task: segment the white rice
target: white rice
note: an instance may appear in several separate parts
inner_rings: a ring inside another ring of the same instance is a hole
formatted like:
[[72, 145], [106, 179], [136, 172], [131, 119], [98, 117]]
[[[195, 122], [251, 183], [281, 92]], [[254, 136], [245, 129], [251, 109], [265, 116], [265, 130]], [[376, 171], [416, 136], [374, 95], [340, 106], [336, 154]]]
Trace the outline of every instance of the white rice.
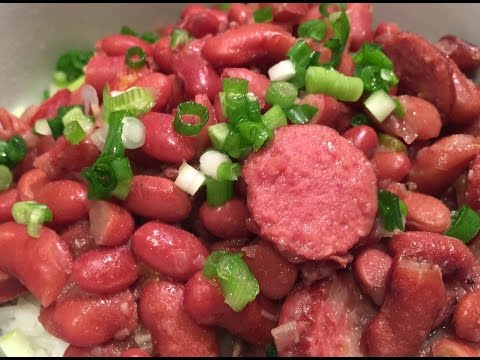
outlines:
[[9, 331], [14, 330], [22, 332], [28, 340], [34, 352], [34, 357], [62, 357], [69, 344], [49, 334], [44, 328], [38, 320], [40, 309], [40, 305], [31, 294], [19, 298], [16, 305], [4, 306], [0, 307], [0, 335], [3, 335]]

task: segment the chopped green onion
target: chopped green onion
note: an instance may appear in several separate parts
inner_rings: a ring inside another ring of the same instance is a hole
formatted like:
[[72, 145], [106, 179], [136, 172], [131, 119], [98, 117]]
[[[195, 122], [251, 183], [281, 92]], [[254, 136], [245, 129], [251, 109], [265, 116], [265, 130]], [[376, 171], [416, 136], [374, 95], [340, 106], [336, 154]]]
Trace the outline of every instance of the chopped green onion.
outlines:
[[241, 171], [241, 167], [239, 163], [233, 163], [229, 161], [220, 164], [217, 169], [217, 179], [221, 181], [233, 181], [237, 180], [240, 175]]
[[312, 65], [316, 65], [320, 55], [320, 53], [312, 50], [310, 46], [306, 42], [304, 39], [301, 39], [292, 46], [287, 53], [287, 57], [294, 63], [295, 71], [295, 76], [289, 81], [293, 84], [298, 88], [304, 87], [305, 83], [305, 75], [307, 67]]
[[305, 81], [306, 89], [307, 93], [322, 93], [331, 96], [340, 101], [355, 102], [360, 99], [363, 92], [363, 82], [358, 78], [346, 76], [336, 70], [323, 68], [323, 67], [311, 66], [307, 69]]
[[372, 121], [364, 114], [360, 113], [353, 116], [350, 122], [351, 125], [354, 126], [364, 125], [371, 126], [373, 125]]
[[186, 30], [182, 29], [176, 29], [172, 31], [171, 35], [170, 48], [173, 49], [177, 48], [179, 46], [187, 44], [189, 40], [189, 34]]
[[53, 82], [56, 86], [61, 87], [67, 86], [65, 85], [68, 84], [67, 78], [67, 74], [65, 72], [61, 71], [55, 71], [52, 77]]
[[274, 343], [269, 343], [271, 344], [267, 344], [265, 348], [265, 353], [266, 357], [276, 357], [278, 356], [276, 347]]
[[295, 105], [290, 108], [285, 110], [286, 117], [294, 124], [305, 124], [309, 122], [317, 112], [318, 110], [317, 108], [311, 105], [307, 104], [302, 104], [300, 105]]
[[9, 189], [11, 186], [13, 182], [13, 175], [9, 168], [7, 166], [3, 165], [0, 164], [0, 192], [2, 192]]
[[472, 239], [473, 239], [480, 229], [480, 217], [477, 212], [471, 209], [468, 205], [464, 205], [454, 212], [451, 219], [451, 225], [444, 234], [448, 236], [456, 238], [460, 240], [465, 243], [467, 243]]
[[262, 115], [263, 121], [263, 122], [268, 129], [273, 130], [280, 127], [288, 125], [287, 118], [284, 112], [280, 106], [278, 105], [273, 105], [267, 112]]
[[124, 157], [125, 153], [125, 149], [122, 142], [123, 124], [123, 119], [132, 115], [126, 111], [116, 111], [118, 112], [111, 113], [109, 117], [108, 122], [109, 123], [107, 136], [105, 141], [104, 148], [101, 154], [111, 155], [118, 158]]
[[260, 105], [256, 97], [251, 93], [247, 93], [246, 97], [247, 116], [250, 121], [257, 122], [261, 122], [262, 120], [262, 116], [261, 112]]
[[323, 17], [327, 17], [330, 15], [328, 7], [336, 5], [339, 7], [339, 11], [346, 11], [346, 4], [344, 3], [323, 3], [319, 5], [319, 10]]
[[66, 82], [69, 83], [84, 75], [83, 69], [93, 55], [93, 51], [84, 51], [76, 49], [72, 49], [62, 54], [57, 61], [56, 66], [56, 70], [64, 73], [66, 78]]
[[394, 99], [395, 104], [396, 106], [394, 111], [392, 112], [396, 115], [395, 116], [402, 118], [406, 115], [405, 109], [403, 105], [400, 101], [399, 99]]
[[81, 126], [78, 121], [72, 121], [67, 124], [64, 129], [64, 133], [65, 137], [70, 143], [75, 145], [82, 141], [85, 137], [85, 132]]
[[326, 34], [326, 26], [324, 21], [318, 19], [314, 19], [309, 21], [303, 22], [299, 27], [297, 32], [299, 37], [306, 37], [311, 38], [316, 41], [322, 41]]
[[337, 68], [341, 61], [342, 56], [344, 51], [349, 37], [350, 29], [349, 19], [345, 12], [343, 11], [339, 13], [330, 14], [329, 18], [333, 31], [333, 37], [329, 39], [325, 42], [325, 46], [331, 50], [331, 57], [329, 61], [321, 65], [328, 68]]
[[[208, 122], [209, 116], [209, 111], [205, 106], [195, 102], [189, 101], [181, 103], [177, 108], [177, 111], [173, 121], [173, 126], [176, 132], [187, 136], [191, 136], [198, 135], [202, 129], [204, 125]], [[185, 115], [194, 115], [200, 118], [200, 122], [196, 124], [190, 124], [183, 121], [182, 116]]]
[[249, 302], [253, 301], [260, 292], [258, 282], [246, 263], [242, 258], [243, 253], [230, 253], [222, 251], [217, 251], [209, 255], [206, 262], [203, 273], [207, 278], [211, 278], [215, 277], [219, 279], [220, 286], [226, 302], [236, 313], [242, 311]]
[[123, 120], [123, 126], [121, 138], [122, 139], [122, 143], [126, 149], [135, 149], [139, 148], [144, 145], [146, 138], [146, 133], [144, 124], [138, 119], [134, 117], [125, 117]]
[[49, 127], [52, 135], [54, 139], [56, 139], [61, 136], [63, 135], [64, 127], [62, 119], [63, 118], [57, 117], [54, 118], [47, 121]]
[[278, 105], [283, 108], [288, 108], [294, 105], [294, 103], [298, 95], [298, 91], [296, 87], [292, 84], [288, 82], [282, 81], [271, 81], [266, 93], [266, 100], [269, 104], [274, 105]]
[[62, 117], [62, 121], [65, 127], [66, 126], [72, 122], [78, 122], [78, 123], [81, 127], [85, 133], [86, 133], [90, 132], [93, 128], [94, 127], [93, 120], [92, 118], [88, 117], [84, 114], [82, 109], [78, 107], [75, 107], [70, 110]]
[[237, 127], [238, 132], [248, 144], [252, 144], [254, 151], [257, 151], [268, 139], [272, 138], [273, 134], [271, 130], [269, 130], [264, 124], [250, 121], [240, 121]]
[[227, 123], [221, 123], [213, 125], [212, 125], [208, 127], [208, 134], [211, 141], [215, 149], [220, 150], [222, 149], [226, 138], [229, 132], [229, 128]]
[[405, 219], [408, 213], [408, 209], [405, 203], [400, 198], [399, 200], [399, 204], [400, 212], [402, 219]]
[[126, 157], [119, 158], [115, 158], [112, 162], [112, 167], [117, 181], [117, 185], [111, 193], [111, 195], [122, 200], [126, 199], [130, 190], [133, 176], [133, 172], [130, 165], [129, 159]]
[[265, 6], [253, 12], [253, 16], [256, 23], [260, 23], [272, 21], [273, 19], [273, 15], [272, 8], [268, 6]]
[[230, 9], [231, 5], [231, 3], [220, 3], [219, 6], [219, 10], [224, 11], [228, 11]]
[[159, 37], [154, 33], [150, 31], [148, 31], [143, 33], [138, 37], [143, 40], [151, 44], [153, 44], [157, 41]]
[[247, 94], [248, 90], [248, 81], [244, 79], [240, 78], [224, 78], [222, 81], [223, 90], [225, 93], [229, 93]]
[[134, 69], [138, 69], [145, 65], [146, 59], [146, 55], [144, 51], [141, 47], [135, 46], [129, 48], [126, 53], [125, 58], [126, 63], [130, 68]]
[[222, 205], [228, 201], [233, 197], [233, 181], [218, 180], [208, 177], [207, 177], [205, 181], [206, 187], [206, 193], [207, 201], [208, 205], [213, 206], [218, 206]]
[[389, 232], [396, 230], [394, 229], [404, 230], [404, 224], [400, 207], [400, 200], [397, 195], [385, 190], [378, 190], [378, 203], [379, 213], [382, 220], [384, 229]]
[[121, 27], [120, 34], [125, 35], [129, 35], [137, 37], [138, 36], [137, 32], [136, 32], [130, 27], [125, 25]]
[[374, 92], [364, 101], [364, 106], [377, 122], [381, 123], [396, 109], [396, 105], [392, 98], [382, 89]]
[[395, 152], [403, 152], [407, 153], [407, 147], [402, 141], [397, 138], [384, 133], [378, 133], [378, 137], [379, 145], [390, 151]]
[[39, 231], [41, 227], [44, 222], [51, 221], [53, 217], [51, 210], [46, 205], [42, 204], [32, 201], [23, 201], [21, 202], [17, 202], [13, 205], [12, 210], [12, 215], [15, 221], [19, 224], [27, 225], [27, 232], [30, 236], [39, 238]]
[[84, 172], [84, 175], [87, 180], [89, 184], [89, 198], [93, 199], [105, 197], [112, 191], [117, 187], [118, 183], [115, 174], [114, 170], [108, 162], [97, 159], [97, 161], [89, 168]]
[[22, 161], [26, 154], [28, 149], [27, 145], [25, 141], [22, 137], [18, 135], [14, 135], [13, 137], [9, 139], [5, 148], [5, 152], [7, 159], [8, 157], [9, 162], [15, 165], [21, 161]]
[[0, 338], [0, 349], [4, 356], [9, 357], [33, 357], [36, 355], [27, 337], [23, 332], [18, 329], [13, 329], [3, 334]]
[[228, 118], [228, 122], [232, 127], [236, 127], [239, 121], [248, 117], [247, 113], [248, 109], [247, 99], [245, 94], [234, 93], [225, 93], [225, 99], [226, 117]]
[[81, 76], [72, 82], [67, 85], [66, 88], [72, 92], [79, 89], [85, 82], [85, 75], [83, 75]]
[[251, 145], [236, 131], [230, 130], [224, 142], [223, 146], [222, 151], [226, 153], [233, 158], [238, 159], [242, 159], [250, 153], [252, 149]]
[[226, 155], [218, 151], [214, 150], [207, 150], [201, 155], [199, 159], [200, 167], [200, 171], [207, 176], [219, 180], [217, 176], [219, 166], [223, 163], [231, 163], [230, 158]]
[[116, 96], [112, 97], [110, 91], [108, 84], [107, 84], [103, 91], [103, 118], [108, 123], [110, 113], [117, 111], [128, 111], [132, 116], [137, 117], [150, 111], [155, 105], [155, 97], [149, 89], [141, 87], [133, 87], [122, 93]]
[[45, 89], [42, 93], [42, 101], [44, 101], [50, 98], [50, 91], [47, 89]]

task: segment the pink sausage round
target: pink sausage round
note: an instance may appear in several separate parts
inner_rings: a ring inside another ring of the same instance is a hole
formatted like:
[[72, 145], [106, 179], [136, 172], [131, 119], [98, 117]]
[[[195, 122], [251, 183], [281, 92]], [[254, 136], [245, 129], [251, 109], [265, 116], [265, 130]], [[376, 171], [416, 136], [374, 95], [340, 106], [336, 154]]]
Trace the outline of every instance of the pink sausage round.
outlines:
[[225, 239], [239, 237], [246, 237], [249, 233], [246, 226], [246, 219], [249, 217], [249, 213], [246, 204], [239, 199], [233, 198], [222, 205], [213, 207], [209, 206], [207, 202], [204, 202], [200, 208], [199, 212], [199, 216], [203, 224], [207, 230], [217, 237]]
[[148, 222], [136, 230], [132, 238], [132, 247], [136, 255], [144, 262], [155, 270], [175, 279], [182, 280], [186, 280], [199, 270], [203, 268], [204, 263], [208, 255], [208, 251], [202, 243], [192, 234], [182, 229], [166, 224], [158, 222]]
[[124, 56], [129, 48], [134, 47], [139, 47], [145, 52], [146, 56], [152, 56], [152, 48], [150, 44], [143, 40], [135, 36], [122, 34], [114, 34], [103, 38], [97, 41], [96, 46], [96, 50], [102, 50], [106, 55], [111, 56]]

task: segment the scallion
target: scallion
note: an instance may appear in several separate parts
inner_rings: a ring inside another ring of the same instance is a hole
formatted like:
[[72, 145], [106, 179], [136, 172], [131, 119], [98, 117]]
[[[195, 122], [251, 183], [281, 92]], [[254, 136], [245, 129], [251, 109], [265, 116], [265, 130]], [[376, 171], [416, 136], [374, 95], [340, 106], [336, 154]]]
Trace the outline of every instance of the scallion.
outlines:
[[384, 229], [390, 233], [396, 229], [403, 231], [404, 229], [404, 224], [400, 207], [400, 200], [397, 195], [385, 190], [378, 190], [378, 207], [380, 216], [382, 220]]
[[223, 163], [231, 163], [230, 158], [226, 155], [218, 151], [214, 150], [207, 150], [200, 156], [199, 161], [200, 167], [200, 171], [205, 175], [218, 180], [217, 175], [219, 166]]
[[290, 60], [283, 60], [273, 66], [268, 70], [268, 74], [271, 81], [287, 81], [294, 77], [296, 73], [295, 67], [294, 63]]
[[139, 148], [144, 145], [146, 138], [146, 133], [144, 124], [138, 119], [134, 117], [125, 117], [123, 120], [123, 125], [121, 138], [123, 144], [126, 149], [135, 149]]
[[372, 93], [364, 102], [364, 106], [373, 117], [377, 121], [381, 123], [395, 110], [396, 106], [395, 102], [393, 100], [384, 90], [380, 89]]
[[395, 115], [396, 116], [402, 118], [406, 115], [406, 113], [405, 109], [403, 105], [400, 101], [399, 99], [394, 99], [395, 105], [396, 106], [393, 112]]
[[174, 49], [182, 45], [184, 45], [188, 43], [189, 39], [189, 32], [183, 29], [176, 29], [172, 31], [171, 35], [170, 48]]
[[143, 32], [139, 37], [141, 39], [151, 44], [153, 44], [157, 41], [159, 37], [154, 32], [148, 31], [147, 32]]
[[83, 140], [85, 136], [85, 132], [80, 125], [78, 121], [71, 121], [65, 126], [64, 131], [64, 135], [67, 140], [72, 144], [77, 144]]
[[354, 115], [351, 120], [350, 123], [352, 126], [356, 126], [363, 125], [371, 126], [373, 125], [372, 121], [364, 114], [360, 113], [355, 115]]
[[331, 96], [340, 101], [355, 102], [360, 99], [363, 92], [363, 82], [360, 78], [346, 76], [336, 70], [315, 66], [310, 66], [306, 72], [305, 84], [307, 93], [319, 93]]
[[220, 123], [218, 124], [212, 125], [208, 127], [208, 134], [213, 146], [217, 150], [221, 150], [223, 147], [225, 140], [226, 139], [229, 132], [229, 128], [227, 123]]
[[477, 212], [472, 209], [466, 205], [462, 205], [458, 210], [453, 213], [451, 220], [451, 225], [444, 234], [448, 236], [456, 238], [460, 240], [465, 243], [467, 243], [472, 239], [473, 239], [480, 229], [480, 217]]
[[242, 159], [248, 155], [252, 149], [251, 143], [250, 145], [239, 132], [230, 129], [229, 133], [225, 139], [222, 151], [226, 153], [231, 157], [237, 159]]
[[298, 91], [296, 87], [292, 84], [288, 82], [282, 81], [271, 81], [266, 93], [266, 100], [269, 104], [274, 105], [278, 105], [283, 108], [289, 108], [294, 105], [294, 103], [298, 95]]
[[234, 191], [233, 190], [233, 181], [218, 180], [208, 177], [207, 177], [205, 181], [206, 187], [206, 193], [207, 201], [208, 205], [213, 206], [219, 206], [230, 200], [233, 196]]
[[316, 65], [320, 55], [320, 53], [312, 50], [310, 46], [306, 42], [303, 38], [302, 40], [297, 41], [287, 53], [288, 58], [293, 62], [295, 69], [295, 73], [294, 77], [290, 79], [290, 82], [298, 88], [304, 87], [305, 83], [305, 78], [306, 70], [308, 66]]
[[[207, 108], [203, 105], [192, 101], [188, 101], [182, 103], [178, 105], [176, 114], [173, 121], [173, 126], [176, 132], [187, 136], [191, 136], [198, 135], [202, 129], [204, 125], [208, 122], [209, 116], [209, 112]], [[200, 119], [199, 123], [194, 124], [190, 124], [183, 121], [182, 116], [186, 115], [192, 115], [196, 116]]]
[[294, 124], [305, 124], [309, 122], [317, 112], [318, 110], [317, 108], [311, 105], [307, 104], [301, 104], [299, 105], [295, 105], [290, 108], [285, 110], [286, 117]]
[[329, 8], [331, 6], [338, 6], [340, 11], [345, 11], [346, 9], [346, 4], [344, 3], [321, 3], [319, 6], [319, 11], [323, 17], [327, 17], [330, 15]]
[[26, 154], [28, 149], [27, 145], [25, 141], [20, 135], [15, 135], [9, 139], [4, 150], [10, 164], [13, 166], [23, 160]]
[[175, 185], [181, 189], [185, 192], [192, 196], [194, 196], [198, 189], [203, 185], [205, 181], [205, 177], [202, 173], [185, 162], [183, 162], [179, 169], [178, 175], [175, 181]]
[[248, 117], [248, 106], [246, 94], [234, 93], [228, 92], [230, 93], [225, 93], [225, 98], [226, 116], [228, 119], [229, 126], [236, 127], [239, 121]]
[[318, 19], [314, 19], [302, 23], [298, 28], [297, 32], [299, 37], [306, 37], [311, 38], [316, 41], [321, 41], [325, 38], [326, 32], [326, 26], [324, 21]]
[[13, 182], [13, 175], [9, 168], [7, 166], [0, 164], [0, 192], [2, 192], [9, 189], [11, 186]]
[[30, 236], [39, 238], [39, 231], [44, 222], [51, 221], [53, 217], [51, 210], [46, 205], [32, 201], [23, 201], [21, 202], [17, 202], [13, 205], [12, 210], [12, 215], [15, 221], [19, 224], [27, 225], [27, 232]]
[[226, 93], [232, 93], [247, 94], [248, 90], [248, 81], [244, 79], [240, 78], [223, 78], [222, 81], [223, 91]]
[[232, 163], [231, 161], [227, 161], [220, 164], [217, 169], [217, 174], [216, 176], [218, 180], [223, 181], [233, 181], [237, 180], [240, 175], [241, 171], [241, 167], [239, 163]]
[[247, 117], [250, 121], [257, 122], [261, 122], [262, 120], [262, 116], [261, 112], [260, 105], [256, 97], [251, 93], [247, 93], [246, 96]]
[[241, 121], [236, 128], [238, 132], [248, 144], [251, 144], [255, 152], [269, 139], [272, 138], [273, 134], [271, 130], [267, 128], [264, 124], [250, 121]]
[[276, 347], [274, 343], [269, 343], [271, 344], [267, 344], [265, 348], [265, 353], [266, 357], [276, 357], [278, 356]]
[[337, 68], [341, 61], [342, 56], [347, 44], [350, 32], [350, 27], [349, 18], [343, 10], [340, 12], [334, 13], [329, 16], [330, 23], [333, 31], [333, 37], [329, 39], [325, 42], [325, 46], [331, 50], [331, 57], [329, 61], [322, 64], [322, 66], [333, 69]]
[[263, 121], [263, 122], [268, 129], [273, 130], [280, 127], [288, 125], [287, 118], [284, 112], [280, 106], [278, 105], [274, 105], [266, 112], [262, 115]]
[[81, 127], [85, 133], [89, 133], [94, 128], [93, 119], [84, 115], [83, 111], [80, 107], [75, 107], [71, 109], [62, 117], [62, 121], [65, 127], [66, 126], [72, 122], [78, 122], [78, 123]]
[[108, 84], [107, 84], [103, 91], [103, 117], [106, 122], [108, 122], [110, 113], [117, 111], [128, 111], [132, 116], [137, 117], [151, 110], [155, 105], [155, 97], [149, 89], [141, 87], [133, 87], [118, 95], [112, 97], [110, 91]]
[[389, 151], [396, 152], [403, 152], [407, 153], [408, 150], [406, 145], [400, 140], [397, 138], [387, 134], [383, 133], [378, 133], [378, 139], [379, 145]]
[[258, 9], [253, 12], [253, 16], [256, 23], [260, 23], [272, 21], [273, 19], [273, 15], [272, 8], [268, 6], [266, 6]]
[[145, 65], [146, 59], [146, 54], [144, 50], [140, 47], [136, 46], [132, 47], [130, 47], [126, 52], [125, 59], [126, 63], [130, 68], [134, 69], [138, 69]]

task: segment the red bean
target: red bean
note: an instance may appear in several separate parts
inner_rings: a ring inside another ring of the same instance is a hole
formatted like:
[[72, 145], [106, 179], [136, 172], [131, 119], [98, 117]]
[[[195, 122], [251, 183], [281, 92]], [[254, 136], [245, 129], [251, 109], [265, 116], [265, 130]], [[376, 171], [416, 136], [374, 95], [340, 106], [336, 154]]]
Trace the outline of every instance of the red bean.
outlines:
[[74, 258], [76, 258], [87, 251], [93, 249], [95, 244], [94, 239], [90, 231], [90, 224], [88, 220], [80, 220], [63, 231], [60, 235], [62, 239], [67, 245], [72, 253]]
[[158, 40], [154, 48], [153, 56], [155, 61], [158, 66], [160, 71], [165, 74], [169, 74], [173, 73], [173, 51], [170, 46], [171, 38], [169, 35]]
[[112, 57], [101, 54], [95, 54], [88, 63], [85, 72], [86, 78], [85, 82], [95, 88], [99, 96], [101, 96], [103, 89], [107, 83], [111, 85], [116, 78], [118, 74], [127, 72], [128, 68], [125, 61], [125, 56], [118, 56]]
[[20, 296], [28, 291], [16, 278], [8, 275], [0, 271], [0, 305], [7, 302]]
[[471, 207], [477, 211], [480, 211], [480, 156], [476, 155], [473, 161], [471, 162], [468, 174], [466, 178], [466, 189], [464, 194], [465, 196], [465, 202]]
[[207, 108], [209, 113], [209, 118], [207, 122], [203, 127], [198, 135], [195, 136], [196, 150], [197, 154], [201, 153], [207, 148], [211, 146], [211, 142], [208, 133], [208, 127], [216, 124], [217, 121], [214, 109], [212, 104], [208, 98], [207, 94], [199, 94], [195, 96], [195, 102], [199, 103]]
[[476, 357], [480, 356], [480, 351], [473, 347], [458, 339], [450, 339], [446, 338], [438, 341], [433, 345], [431, 353], [432, 357]]
[[185, 7], [182, 13], [182, 20], [180, 27], [185, 29], [193, 36], [197, 38], [203, 37], [209, 34], [213, 34], [223, 31], [227, 28], [227, 13], [201, 5], [196, 4], [194, 5], [189, 5]]
[[468, 75], [472, 74], [480, 65], [480, 49], [476, 46], [469, 43], [453, 35], [445, 35], [437, 42], [436, 46], [441, 49], [444, 53], [454, 61], [460, 70]]
[[11, 189], [0, 193], [0, 223], [9, 221], [13, 221], [13, 218], [11, 212], [13, 206], [17, 201], [18, 197], [18, 193], [17, 189]]
[[43, 306], [47, 306], [54, 302], [67, 282], [71, 272], [72, 266], [72, 257], [67, 246], [54, 231], [43, 226], [40, 231], [39, 238], [32, 238], [27, 234], [25, 226], [11, 222], [0, 224], [0, 270], [8, 274], [13, 275], [25, 285], [39, 301]]
[[480, 89], [475, 83], [464, 75], [452, 60], [449, 59], [453, 71], [452, 78], [455, 89], [455, 101], [450, 113], [449, 113], [448, 117], [451, 122], [455, 124], [469, 124], [475, 121], [475, 120], [480, 114]]
[[259, 284], [260, 290], [263, 295], [269, 299], [276, 300], [284, 298], [292, 289], [298, 277], [298, 266], [288, 261], [266, 241], [258, 241], [260, 242], [241, 248], [244, 254], [243, 258], [255, 276]]
[[238, 199], [234, 198], [220, 206], [210, 207], [206, 202], [201, 205], [199, 212], [199, 216], [205, 228], [217, 237], [225, 239], [237, 237], [246, 237], [249, 233], [246, 227], [246, 220], [249, 216], [249, 213], [246, 204]]
[[267, 6], [271, 8], [274, 20], [280, 22], [289, 22], [296, 25], [299, 24], [308, 11], [310, 6], [309, 4], [299, 3], [266, 3], [261, 5], [262, 7]]
[[392, 35], [401, 32], [400, 28], [397, 23], [391, 22], [382, 22], [378, 24], [374, 34], [374, 41], [377, 43], [383, 44], [383, 42], [387, 41]]
[[202, 243], [192, 234], [182, 229], [173, 226], [158, 222], [149, 222], [137, 229], [132, 238], [132, 246], [135, 253], [141, 260], [154, 269], [166, 275], [179, 280], [186, 280], [190, 277], [197, 271], [203, 268], [208, 252]]
[[322, 94], [308, 94], [299, 101], [300, 104], [308, 104], [313, 106], [317, 108], [317, 111], [310, 121], [312, 123], [323, 125], [331, 127], [336, 127], [337, 119], [340, 114], [340, 109], [339, 102], [333, 98], [329, 96]]
[[54, 305], [52, 317], [52, 321], [57, 337], [73, 345], [84, 347], [96, 345], [103, 343], [114, 338], [119, 340], [123, 339], [131, 333], [137, 324], [137, 306], [130, 290], [118, 293], [107, 295], [97, 295], [82, 293], [78, 294], [74, 292], [63, 297]]
[[275, 25], [271, 24], [252, 24], [237, 28], [231, 29], [208, 40], [202, 50], [202, 53], [206, 60], [216, 67], [229, 66], [240, 66], [252, 63], [262, 63], [273, 64], [284, 59], [287, 52], [295, 42], [295, 38], [287, 32]]
[[5, 108], [0, 107], [0, 140], [7, 141], [14, 135], [20, 135], [25, 133], [25, 131], [28, 131], [28, 126], [19, 119], [13, 115], [9, 113]]
[[134, 176], [129, 194], [127, 198], [124, 202], [124, 206], [133, 213], [138, 215], [156, 219], [166, 222], [177, 222], [187, 218], [191, 209], [191, 204], [188, 195], [175, 186], [172, 181], [164, 178], [151, 176]]
[[408, 174], [411, 168], [411, 163], [409, 159], [407, 154], [402, 152], [388, 152], [378, 151], [372, 157], [371, 161], [374, 166], [377, 176], [377, 180], [384, 180], [389, 179], [393, 181], [401, 182]]
[[180, 284], [164, 281], [151, 282], [144, 286], [140, 294], [139, 309], [140, 318], [148, 330], [152, 333], [152, 337], [155, 355], [162, 357], [184, 356], [188, 357], [205, 356], [218, 356], [218, 347], [213, 329], [199, 325], [187, 314], [182, 305], [184, 297], [184, 286]]
[[89, 211], [90, 227], [90, 231], [97, 245], [112, 246], [122, 245], [129, 240], [135, 229], [134, 220], [127, 210], [113, 203], [105, 201], [95, 201]]
[[374, 150], [378, 144], [378, 139], [377, 135], [375, 131], [372, 127], [363, 125], [359, 125], [351, 128], [344, 133], [343, 136], [350, 141], [368, 157], [372, 155]]
[[48, 183], [39, 191], [35, 197], [35, 200], [40, 203], [47, 205], [52, 212], [53, 216], [52, 224], [61, 224], [72, 223], [81, 219], [87, 215], [87, 191], [84, 185], [74, 181], [68, 180], [60, 180]]
[[124, 340], [122, 341], [114, 340], [108, 342], [98, 345], [90, 347], [80, 347], [72, 345], [69, 345], [65, 351], [63, 357], [77, 357], [75, 358], [84, 357], [119, 357], [125, 352], [137, 345], [131, 343], [134, 341]]
[[150, 357], [150, 355], [145, 351], [139, 348], [134, 348], [130, 349], [121, 353], [120, 357]]
[[372, 26], [373, 18], [372, 14], [373, 12], [373, 8], [372, 4], [368, 3], [348, 3], [346, 13], [348, 15], [350, 23], [350, 33], [349, 37], [350, 47], [349, 46], [350, 51], [355, 51], [359, 49], [366, 42], [373, 40]]
[[139, 271], [134, 258], [130, 250], [125, 248], [101, 248], [84, 253], [73, 262], [72, 281], [85, 291], [93, 293], [106, 294], [118, 292], [126, 289], [135, 282], [139, 275]]
[[453, 322], [456, 335], [463, 339], [474, 342], [480, 342], [480, 291], [474, 291], [476, 292], [471, 292], [462, 297], [456, 306], [454, 311]]
[[114, 34], [103, 38], [97, 41], [96, 46], [96, 50], [102, 50], [106, 55], [111, 56], [124, 56], [129, 48], [134, 47], [139, 47], [145, 52], [146, 56], [152, 56], [152, 49], [150, 44], [143, 40], [135, 36], [130, 35], [118, 34]]
[[21, 201], [29, 201], [34, 199], [36, 194], [45, 186], [48, 181], [47, 174], [43, 170], [37, 169], [33, 169], [24, 173], [20, 178], [17, 184], [18, 194], [18, 199]]
[[260, 107], [262, 110], [265, 106], [265, 95], [271, 81], [265, 76], [259, 73], [250, 70], [245, 68], [225, 68], [222, 73], [221, 78], [239, 78], [244, 79], [248, 81], [248, 91], [253, 93], [259, 101]]
[[176, 132], [173, 126], [173, 118], [171, 115], [153, 112], [150, 112], [140, 117], [145, 127], [146, 136], [145, 143], [141, 149], [147, 154], [159, 160], [170, 163], [180, 163], [184, 160], [188, 162], [193, 159], [196, 154], [195, 138], [182, 135]]
[[137, 86], [147, 88], [151, 90], [154, 94], [155, 98], [155, 105], [152, 109], [152, 111], [160, 111], [164, 110], [169, 101], [173, 91], [172, 79], [160, 73], [151, 73], [139, 78], [132, 83], [132, 86]]
[[30, 120], [32, 125], [36, 120], [43, 119], [49, 119], [54, 117], [57, 115], [57, 111], [59, 107], [68, 105], [70, 101], [71, 96], [71, 92], [67, 89], [63, 89], [58, 91], [51, 97], [43, 102], [35, 113]]
[[231, 239], [219, 241], [214, 242], [209, 248], [211, 252], [216, 251], [238, 252], [238, 253], [242, 251], [242, 247], [246, 246], [247, 240], [246, 238], [231, 238]]
[[[243, 3], [232, 3], [228, 11], [228, 19], [229, 21], [234, 22], [238, 25], [243, 25], [247, 23], [249, 23], [253, 21], [253, 15], [250, 7]], [[232, 27], [231, 23], [230, 26]]]

